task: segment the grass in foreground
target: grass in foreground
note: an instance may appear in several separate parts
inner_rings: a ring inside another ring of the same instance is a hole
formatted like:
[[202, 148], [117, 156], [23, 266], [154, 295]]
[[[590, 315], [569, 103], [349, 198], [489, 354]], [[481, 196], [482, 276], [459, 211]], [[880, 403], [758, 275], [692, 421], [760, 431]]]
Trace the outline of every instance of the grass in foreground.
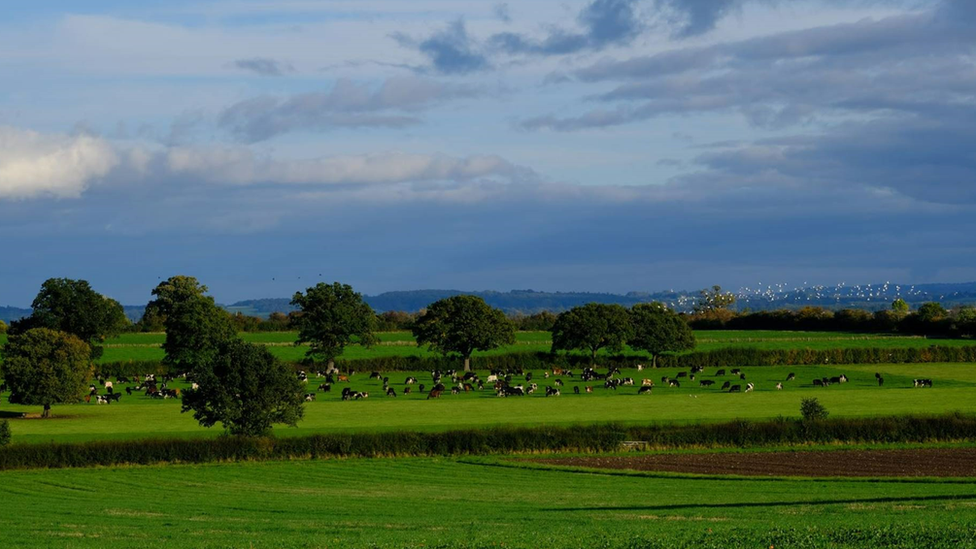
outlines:
[[976, 547], [976, 486], [975, 482], [721, 479], [657, 475], [625, 475], [508, 466], [500, 459], [406, 459], [402, 458], [12, 472], [0, 473], [5, 496], [0, 499], [0, 526], [4, 546], [42, 548], [182, 547], [187, 548], [250, 547], [301, 548], [352, 547], [503, 547], [514, 548], [615, 547], [834, 547]]

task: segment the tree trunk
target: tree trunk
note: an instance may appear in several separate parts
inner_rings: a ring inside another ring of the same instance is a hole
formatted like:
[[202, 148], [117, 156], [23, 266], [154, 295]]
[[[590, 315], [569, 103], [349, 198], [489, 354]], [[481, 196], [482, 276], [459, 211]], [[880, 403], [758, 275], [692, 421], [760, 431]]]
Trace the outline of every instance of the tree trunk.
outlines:
[[470, 372], [471, 370], [470, 362], [471, 360], [470, 356], [468, 356], [464, 358], [464, 371], [466, 372]]
[[41, 418], [46, 418], [50, 417], [51, 404], [44, 404], [44, 406]]
[[652, 368], [657, 368], [656, 362], [657, 358], [657, 356], [656, 354], [652, 354]]
[[595, 369], [596, 365], [595, 363], [598, 350], [599, 349], [591, 349], [591, 368]]

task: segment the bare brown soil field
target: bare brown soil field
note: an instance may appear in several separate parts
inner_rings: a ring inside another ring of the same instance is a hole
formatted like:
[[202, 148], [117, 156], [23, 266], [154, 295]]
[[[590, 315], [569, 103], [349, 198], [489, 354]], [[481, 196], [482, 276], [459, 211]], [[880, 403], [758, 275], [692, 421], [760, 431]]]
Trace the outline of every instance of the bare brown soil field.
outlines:
[[619, 457], [583, 457], [534, 459], [530, 461], [552, 465], [624, 470], [754, 476], [863, 477], [976, 477], [976, 448], [933, 448], [927, 449], [807, 451], [785, 452], [750, 452], [683, 454], [660, 454]]

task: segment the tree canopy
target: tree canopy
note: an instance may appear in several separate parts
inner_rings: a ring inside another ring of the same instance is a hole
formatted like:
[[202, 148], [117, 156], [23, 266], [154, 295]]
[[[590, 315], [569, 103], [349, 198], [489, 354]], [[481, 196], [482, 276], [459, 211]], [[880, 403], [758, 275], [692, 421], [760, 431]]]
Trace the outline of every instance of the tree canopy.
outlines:
[[12, 336], [2, 350], [3, 361], [0, 365], [0, 372], [10, 391], [9, 399], [12, 404], [40, 405], [44, 407], [43, 417], [49, 417], [52, 404], [78, 402], [84, 395], [94, 370], [89, 345], [75, 335], [44, 328], [35, 328]]
[[429, 349], [446, 355], [454, 353], [462, 356], [465, 371], [470, 371], [470, 357], [474, 351], [486, 351], [505, 345], [515, 344], [515, 326], [501, 310], [490, 307], [482, 298], [470, 295], [459, 295], [436, 301], [429, 306], [424, 314], [417, 319], [412, 330], [419, 345], [427, 345]]
[[724, 291], [718, 284], [709, 289], [704, 289], [699, 292], [699, 296], [694, 309], [695, 313], [703, 313], [714, 310], [728, 309], [734, 305], [736, 301], [735, 295], [731, 292]]
[[220, 344], [211, 360], [198, 366], [193, 375], [197, 388], [183, 391], [182, 412], [192, 411], [195, 418], [206, 428], [221, 423], [229, 434], [243, 436], [261, 436], [270, 434], [273, 424], [297, 425], [304, 413], [304, 387], [291, 368], [277, 360], [265, 347], [237, 340], [229, 340]]
[[309, 358], [326, 360], [331, 368], [336, 358], [341, 355], [345, 347], [356, 337], [361, 345], [370, 346], [377, 341], [373, 333], [376, 322], [376, 317], [372, 309], [351, 286], [336, 282], [332, 284], [320, 283], [302, 292], [295, 293], [291, 303], [300, 308], [302, 314], [296, 315], [295, 320], [299, 333], [296, 345], [308, 343], [310, 347], [306, 354]]
[[627, 309], [620, 305], [612, 304], [590, 303], [586, 305], [575, 307], [558, 315], [552, 330], [552, 352], [563, 350], [588, 350], [593, 358], [601, 348], [617, 352], [624, 350], [624, 346], [634, 333], [630, 315]]
[[32, 315], [14, 323], [10, 332], [15, 334], [36, 328], [46, 328], [75, 335], [84, 342], [92, 345], [93, 359], [101, 355], [101, 348], [96, 345], [106, 338], [120, 333], [129, 323], [122, 307], [119, 303], [94, 291], [87, 281], [62, 278], [51, 278], [44, 282], [32, 303]]
[[147, 312], [161, 318], [166, 331], [166, 339], [162, 347], [166, 354], [164, 362], [181, 368], [187, 372], [208, 362], [221, 344], [236, 338], [236, 333], [231, 323], [229, 315], [217, 305], [212, 297], [206, 295], [207, 287], [200, 284], [194, 277], [182, 276], [174, 276], [160, 283], [151, 293], [156, 298], [147, 305]]
[[633, 306], [630, 312], [633, 330], [629, 343], [632, 348], [649, 352], [655, 361], [657, 356], [665, 352], [675, 352], [693, 349], [696, 343], [693, 331], [680, 316], [660, 303], [646, 303]]
[[910, 306], [903, 298], [898, 298], [893, 301], [891, 306], [891, 310], [897, 313], [906, 314], [910, 311]]

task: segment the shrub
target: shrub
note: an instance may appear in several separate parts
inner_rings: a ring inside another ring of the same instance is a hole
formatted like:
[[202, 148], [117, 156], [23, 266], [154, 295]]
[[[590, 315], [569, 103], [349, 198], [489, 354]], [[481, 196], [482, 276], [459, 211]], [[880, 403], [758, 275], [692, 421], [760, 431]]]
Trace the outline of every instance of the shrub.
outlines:
[[0, 447], [7, 445], [10, 441], [11, 437], [11, 433], [8, 420], [2, 420], [0, 423]]
[[824, 420], [828, 417], [829, 413], [824, 406], [820, 403], [817, 398], [805, 398], [801, 400], [800, 412], [804, 421], [819, 421]]

